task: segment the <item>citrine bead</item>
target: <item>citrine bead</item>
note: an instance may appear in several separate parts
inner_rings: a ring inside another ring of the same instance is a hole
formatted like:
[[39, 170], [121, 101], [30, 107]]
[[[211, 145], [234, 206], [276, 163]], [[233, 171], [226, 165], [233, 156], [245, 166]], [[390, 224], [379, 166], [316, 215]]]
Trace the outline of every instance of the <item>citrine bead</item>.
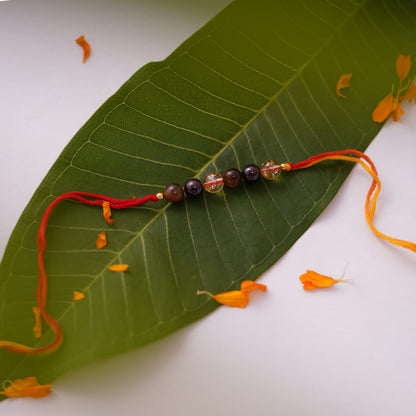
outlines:
[[248, 164], [250, 165], [245, 166], [242, 171], [242, 175], [245, 182], [249, 183], [253, 183], [259, 180], [261, 173], [260, 169], [257, 165], [253, 164]]
[[223, 173], [223, 177], [225, 186], [232, 188], [236, 187], [240, 184], [242, 179], [242, 175], [240, 171], [234, 168], [232, 168], [227, 170]]
[[281, 167], [279, 164], [272, 160], [266, 160], [261, 166], [261, 173], [264, 178], [269, 180], [273, 180], [279, 177], [281, 173]]
[[195, 178], [192, 178], [187, 181], [184, 186], [184, 190], [186, 195], [191, 198], [195, 198], [202, 194], [203, 190], [203, 186], [201, 181]]
[[180, 184], [174, 183], [170, 183], [165, 189], [163, 193], [164, 198], [168, 201], [174, 203], [182, 201], [184, 197], [184, 191]]
[[203, 182], [203, 186], [206, 191], [212, 193], [216, 193], [222, 190], [224, 185], [224, 181], [222, 177], [219, 173], [215, 172], [210, 172], [204, 177]]

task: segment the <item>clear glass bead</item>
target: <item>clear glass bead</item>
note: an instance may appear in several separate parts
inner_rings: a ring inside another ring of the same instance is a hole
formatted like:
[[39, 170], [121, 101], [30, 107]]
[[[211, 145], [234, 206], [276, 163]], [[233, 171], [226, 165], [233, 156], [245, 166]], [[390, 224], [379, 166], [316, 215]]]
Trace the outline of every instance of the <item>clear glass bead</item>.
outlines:
[[272, 160], [266, 160], [261, 166], [261, 173], [264, 178], [269, 180], [273, 180], [279, 177], [281, 173], [281, 166], [276, 162]]
[[212, 193], [216, 193], [222, 190], [224, 185], [224, 181], [222, 177], [219, 173], [215, 172], [209, 172], [204, 178], [202, 182], [203, 182], [204, 189], [208, 192]]

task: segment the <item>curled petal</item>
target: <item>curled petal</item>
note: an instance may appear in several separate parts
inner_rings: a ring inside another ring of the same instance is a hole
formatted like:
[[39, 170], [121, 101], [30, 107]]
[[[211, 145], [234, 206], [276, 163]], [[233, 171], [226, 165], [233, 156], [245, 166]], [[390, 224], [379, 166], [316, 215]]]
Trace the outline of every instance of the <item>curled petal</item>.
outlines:
[[344, 282], [350, 279], [334, 279], [331, 277], [320, 274], [311, 270], [307, 270], [306, 273], [302, 274], [299, 279], [303, 284], [303, 290], [312, 290], [318, 288], [324, 288], [329, 287], [338, 282]]
[[97, 249], [100, 249], [106, 246], [107, 245], [106, 232], [104, 231], [100, 233], [99, 233], [96, 241], [96, 245]]
[[219, 303], [232, 307], [245, 308], [249, 301], [248, 293], [238, 290], [233, 291], [225, 292], [213, 296], [214, 299]]
[[400, 81], [403, 81], [407, 76], [410, 70], [411, 64], [411, 57], [409, 56], [399, 55], [396, 61], [396, 71]]
[[109, 270], [115, 272], [123, 272], [128, 270], [128, 264], [115, 264], [108, 267]]
[[244, 292], [248, 292], [252, 290], [259, 289], [264, 291], [265, 293], [267, 290], [267, 286], [263, 284], [257, 283], [254, 282], [250, 280], [246, 280], [241, 283], [240, 290]]
[[404, 101], [407, 100], [410, 102], [411, 102], [413, 98], [416, 104], [416, 84], [414, 83], [412, 84], [411, 84], [406, 93], [406, 94], [400, 97], [399, 98], [400, 101]]
[[309, 290], [314, 289], [320, 287], [327, 287], [332, 286], [335, 282], [336, 284], [336, 280], [328, 276], [326, 276], [310, 270], [307, 270], [305, 274], [300, 275], [300, 280], [304, 285], [304, 289]]
[[267, 287], [262, 284], [256, 283], [250, 280], [247, 280], [242, 282], [240, 286], [240, 290], [236, 290], [224, 292], [214, 295], [209, 292], [205, 291], [197, 291], [197, 295], [205, 294], [213, 298], [219, 303], [232, 307], [245, 308], [249, 301], [248, 291], [249, 292], [256, 289], [260, 289], [267, 292]]
[[111, 219], [111, 212], [110, 203], [107, 201], [103, 201], [102, 205], [103, 209], [103, 215], [108, 224], [111, 225], [115, 222], [113, 221], [115, 220]]
[[394, 109], [393, 106], [394, 99], [392, 93], [390, 93], [382, 100], [380, 102], [377, 106], [375, 110], [373, 111], [372, 116], [373, 121], [381, 123], [387, 119], [390, 116]]
[[341, 75], [337, 83], [336, 89], [337, 93], [337, 95], [342, 97], [345, 98], [345, 95], [341, 93], [341, 91], [340, 90], [346, 87], [349, 87], [350, 85], [350, 81], [352, 77], [352, 73], [349, 73]]
[[90, 56], [91, 48], [88, 42], [86, 41], [84, 36], [83, 35], [76, 39], [77, 44], [78, 44], [83, 48], [84, 54], [83, 59], [83, 63], [85, 63], [85, 62], [88, 58]]
[[85, 295], [82, 293], [78, 291], [74, 291], [73, 294], [73, 300], [75, 301], [79, 301], [85, 298]]
[[393, 106], [394, 110], [393, 108], [392, 117], [395, 122], [396, 122], [401, 118], [399, 117], [405, 113], [400, 105], [399, 100], [396, 98], [394, 101]]
[[318, 288], [315, 286], [311, 283], [307, 282], [303, 282], [303, 289], [306, 290], [312, 290]]
[[44, 397], [50, 394], [52, 385], [40, 385], [35, 377], [28, 377], [24, 379], [18, 379], [12, 382], [10, 382], [9, 386], [2, 391], [0, 391], [0, 394], [6, 395], [8, 397], [30, 397], [37, 398]]

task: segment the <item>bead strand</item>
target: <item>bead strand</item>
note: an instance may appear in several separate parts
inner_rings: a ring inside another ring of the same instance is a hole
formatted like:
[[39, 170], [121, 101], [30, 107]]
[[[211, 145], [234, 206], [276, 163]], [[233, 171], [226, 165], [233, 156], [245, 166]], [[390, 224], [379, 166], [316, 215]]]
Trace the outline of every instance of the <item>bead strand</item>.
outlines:
[[158, 199], [165, 199], [170, 202], [174, 203], [182, 201], [185, 195], [191, 199], [199, 197], [204, 190], [210, 193], [218, 193], [225, 187], [234, 188], [240, 185], [242, 181], [248, 184], [257, 182], [261, 176], [268, 180], [273, 180], [278, 178], [283, 170], [290, 170], [289, 164], [279, 164], [272, 160], [267, 160], [260, 167], [254, 164], [248, 164], [240, 171], [235, 168], [227, 169], [222, 176], [217, 172], [210, 172], [206, 174], [202, 181], [196, 178], [192, 178], [187, 181], [183, 187], [176, 183], [171, 183], [165, 188], [163, 193], [158, 193]]

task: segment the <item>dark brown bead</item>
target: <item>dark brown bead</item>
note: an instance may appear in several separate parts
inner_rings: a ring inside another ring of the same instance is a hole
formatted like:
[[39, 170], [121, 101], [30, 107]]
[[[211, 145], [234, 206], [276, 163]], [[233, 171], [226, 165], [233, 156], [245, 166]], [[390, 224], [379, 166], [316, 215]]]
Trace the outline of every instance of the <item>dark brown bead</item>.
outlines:
[[170, 202], [174, 203], [182, 201], [184, 197], [184, 191], [181, 185], [180, 185], [176, 183], [173, 183], [168, 185], [165, 189], [163, 193], [165, 199]]
[[228, 187], [233, 188], [237, 187], [241, 182], [242, 178], [242, 175], [240, 171], [234, 168], [233, 168], [226, 170], [223, 175], [224, 184]]
[[200, 180], [196, 179], [197, 178], [192, 178], [187, 181], [184, 186], [184, 190], [187, 196], [191, 198], [195, 198], [201, 195], [203, 191], [203, 186]]
[[242, 173], [244, 179], [246, 183], [253, 183], [259, 180], [261, 173], [260, 169], [257, 165], [251, 164], [249, 164], [243, 168]]

